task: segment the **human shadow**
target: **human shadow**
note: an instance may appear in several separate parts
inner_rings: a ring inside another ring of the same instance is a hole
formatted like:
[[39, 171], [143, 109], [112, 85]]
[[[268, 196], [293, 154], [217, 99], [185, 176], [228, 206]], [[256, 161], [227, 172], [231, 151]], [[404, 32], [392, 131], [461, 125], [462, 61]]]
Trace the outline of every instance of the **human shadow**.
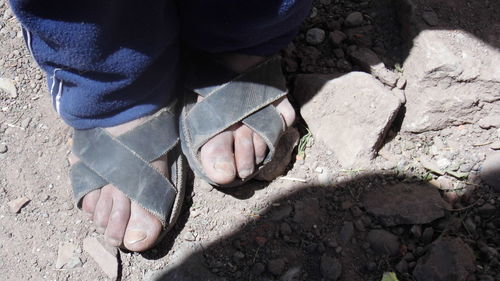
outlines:
[[[478, 199], [488, 201], [496, 195], [484, 184], [454, 206], [444, 202], [435, 188], [415, 175], [381, 171], [368, 175], [364, 175], [330, 185], [301, 187], [271, 202], [270, 207], [260, 212], [258, 217], [246, 223], [244, 227], [225, 236], [207, 246], [193, 242], [189, 247], [198, 249], [175, 254], [168, 266], [154, 275], [150, 280], [328, 280], [356, 281], [361, 280], [380, 280], [383, 272], [391, 271], [398, 272], [400, 280], [415, 280], [412, 273], [419, 260], [427, 254], [430, 243], [442, 237], [458, 237], [467, 243], [474, 251], [478, 251], [479, 240], [489, 244], [498, 242], [495, 233], [480, 230], [488, 223], [496, 219], [498, 208], [490, 219], [482, 220], [472, 234], [463, 221], [478, 215], [476, 210]], [[400, 202], [392, 202], [408, 195], [409, 189], [417, 195], [412, 203], [416, 210], [405, 210], [395, 214], [396, 220], [416, 211], [415, 218], [424, 219], [429, 215], [429, 209], [438, 207], [439, 218], [429, 218], [429, 222], [412, 223], [408, 221], [394, 225], [387, 225], [387, 218], [373, 213], [369, 197], [378, 196], [390, 206]], [[380, 250], [368, 236], [375, 230], [381, 230], [397, 237], [398, 241], [395, 252]], [[499, 268], [485, 256], [479, 253], [476, 262], [492, 274]], [[407, 195], [387, 193], [394, 187]], [[420, 233], [425, 229], [432, 229], [430, 236]], [[429, 196], [429, 189], [438, 195], [433, 200]], [[481, 276], [484, 272], [470, 272], [470, 276]], [[407, 267], [399, 268], [398, 264], [404, 259]]]

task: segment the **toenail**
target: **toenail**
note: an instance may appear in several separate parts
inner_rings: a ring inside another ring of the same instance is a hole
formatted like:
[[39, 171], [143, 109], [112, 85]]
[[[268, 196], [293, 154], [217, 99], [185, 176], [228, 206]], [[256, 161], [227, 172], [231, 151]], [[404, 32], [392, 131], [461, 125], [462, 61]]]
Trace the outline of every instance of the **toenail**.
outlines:
[[147, 238], [147, 235], [142, 231], [132, 231], [134, 230], [127, 232], [127, 244], [134, 244], [139, 242], [142, 241]]
[[233, 176], [234, 174], [235, 176], [235, 170], [234, 172], [233, 166], [231, 162], [224, 159], [216, 159], [218, 160], [214, 161], [213, 168], [217, 171], [224, 174]]
[[105, 239], [108, 244], [112, 246], [117, 247], [121, 245], [121, 241], [117, 239], [108, 237], [105, 238]]
[[262, 162], [263, 162], [264, 158], [265, 157], [256, 156], [256, 163], [259, 164]]
[[243, 169], [245, 170], [241, 170], [239, 173], [240, 177], [243, 179], [249, 176], [253, 173], [253, 169]]
[[101, 234], [103, 234], [105, 232], [105, 228], [104, 227], [96, 226], [96, 231]]

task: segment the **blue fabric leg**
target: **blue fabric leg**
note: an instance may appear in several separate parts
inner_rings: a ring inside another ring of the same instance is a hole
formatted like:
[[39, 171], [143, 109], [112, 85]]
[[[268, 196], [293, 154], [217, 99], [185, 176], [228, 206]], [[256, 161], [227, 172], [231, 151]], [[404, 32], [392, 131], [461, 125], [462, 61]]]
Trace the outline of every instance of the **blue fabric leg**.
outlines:
[[309, 13], [309, 11], [313, 0], [210, 0], [183, 0], [179, 2], [180, 7], [182, 38], [190, 48], [200, 51], [215, 53], [237, 52], [254, 55], [268, 56], [277, 52], [292, 41], [299, 29], [300, 25]]
[[126, 122], [154, 112], [170, 101], [176, 92], [179, 62], [179, 46], [178, 33], [179, 21], [174, 0], [44, 0], [10, 0], [10, 5], [23, 27], [28, 47], [41, 68], [48, 73], [49, 81], [49, 89], [52, 95], [55, 107], [61, 116], [70, 126], [80, 129], [111, 126]]

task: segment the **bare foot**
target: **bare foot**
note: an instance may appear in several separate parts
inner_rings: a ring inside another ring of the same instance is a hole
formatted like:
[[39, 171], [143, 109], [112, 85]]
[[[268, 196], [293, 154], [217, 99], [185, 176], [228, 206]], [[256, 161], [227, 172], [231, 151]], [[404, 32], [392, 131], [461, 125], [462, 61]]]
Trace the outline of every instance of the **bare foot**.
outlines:
[[[136, 202], [131, 202], [129, 198], [113, 185], [109, 184], [101, 188], [93, 191], [84, 196], [82, 203], [82, 209], [90, 219], [92, 219], [98, 232], [104, 235], [106, 243], [112, 246], [123, 246], [129, 250], [138, 252], [146, 250], [154, 245], [162, 229], [162, 224], [155, 216], [141, 207]], [[142, 118], [120, 125], [105, 129], [112, 135], [117, 136], [128, 131], [144, 122], [147, 118]], [[153, 161], [152, 166], [160, 172], [164, 172], [168, 171], [165, 158], [161, 158]], [[70, 162], [75, 163], [79, 160], [74, 155], [70, 155]]]
[[[237, 177], [244, 179], [254, 172], [258, 164], [262, 163], [267, 153], [267, 145], [263, 139], [246, 125], [238, 124], [211, 138], [201, 149], [200, 154], [201, 163], [206, 174], [210, 179], [219, 184], [228, 184], [234, 181]], [[235, 54], [225, 55], [220, 58], [231, 70], [240, 73], [253, 66], [267, 59], [263, 57]], [[286, 97], [275, 102], [274, 105], [283, 118], [287, 127], [291, 126], [295, 119], [295, 112], [292, 106]]]

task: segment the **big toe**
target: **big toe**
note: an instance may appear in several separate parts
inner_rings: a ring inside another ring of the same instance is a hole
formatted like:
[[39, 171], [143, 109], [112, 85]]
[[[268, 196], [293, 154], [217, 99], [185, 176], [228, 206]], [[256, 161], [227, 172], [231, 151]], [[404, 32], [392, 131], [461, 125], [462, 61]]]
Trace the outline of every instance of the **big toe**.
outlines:
[[202, 166], [207, 176], [213, 181], [219, 184], [228, 184], [234, 181], [236, 177], [236, 168], [233, 149], [234, 139], [232, 130], [228, 130], [217, 135], [204, 144], [200, 152], [200, 158]]
[[162, 229], [161, 222], [152, 214], [144, 209], [136, 203], [132, 201], [131, 206], [130, 216], [123, 240], [123, 245], [129, 250], [137, 252], [146, 250], [152, 247], [157, 240]]

